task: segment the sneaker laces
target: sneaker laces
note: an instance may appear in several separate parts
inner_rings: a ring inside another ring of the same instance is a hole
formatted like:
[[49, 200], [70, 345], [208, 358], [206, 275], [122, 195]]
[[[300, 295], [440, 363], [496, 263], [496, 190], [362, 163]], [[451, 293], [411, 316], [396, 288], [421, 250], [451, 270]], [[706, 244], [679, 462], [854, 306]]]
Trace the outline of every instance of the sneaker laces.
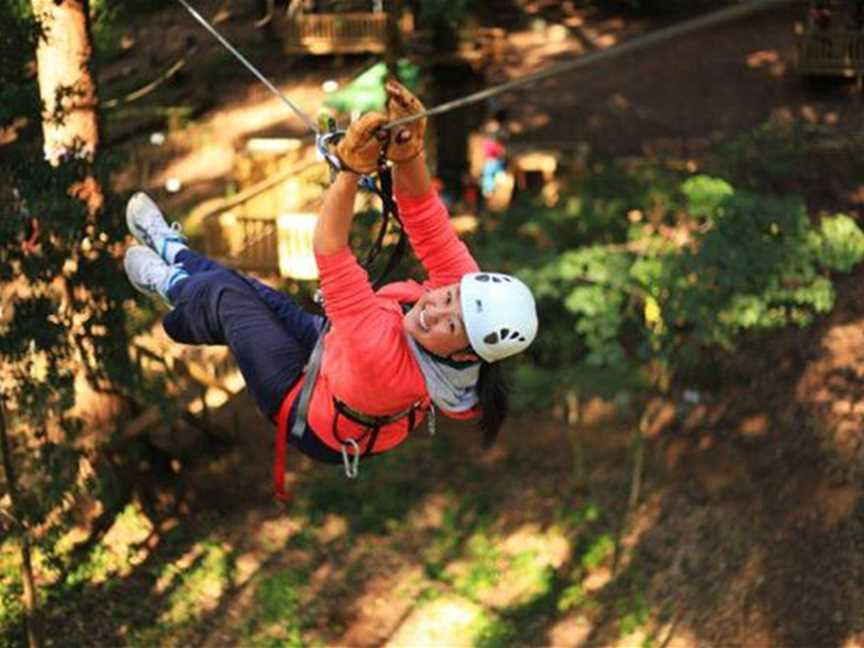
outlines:
[[149, 233], [151, 237], [155, 238], [155, 235], [159, 235], [170, 241], [176, 240], [184, 242], [186, 241], [186, 237], [182, 234], [183, 227], [181, 223], [177, 221], [167, 223], [163, 220], [167, 225], [167, 232], [157, 220], [150, 229]]
[[185, 242], [186, 238], [182, 232], [183, 228], [181, 223], [177, 221], [167, 223], [161, 214], [157, 217], [153, 217], [146, 220], [143, 224], [137, 226], [144, 231], [150, 240], [156, 240], [156, 237], [163, 237], [167, 240], [180, 240]]
[[185, 236], [182, 233], [183, 228], [182, 224], [178, 221], [174, 221], [169, 224], [169, 229], [180, 238], [185, 240]]
[[166, 293], [173, 283], [184, 275], [189, 275], [180, 264], [164, 264], [148, 263], [139, 268], [139, 279], [143, 285], [154, 292], [161, 294]]

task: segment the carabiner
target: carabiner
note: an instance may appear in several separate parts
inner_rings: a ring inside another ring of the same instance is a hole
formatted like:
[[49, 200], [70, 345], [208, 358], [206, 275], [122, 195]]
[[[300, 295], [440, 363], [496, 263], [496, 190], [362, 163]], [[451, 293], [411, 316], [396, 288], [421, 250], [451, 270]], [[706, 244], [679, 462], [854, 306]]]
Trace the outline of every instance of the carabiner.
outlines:
[[[352, 479], [357, 478], [359, 471], [359, 463], [360, 453], [359, 446], [354, 439], [349, 438], [342, 442], [341, 453], [345, 470], [345, 474], [348, 479]], [[353, 453], [353, 458], [349, 458], [347, 446], [351, 446]]]
[[319, 132], [315, 137], [317, 151], [328, 164], [333, 172], [338, 172], [344, 169], [341, 161], [336, 154], [332, 151], [331, 147], [336, 145], [339, 141], [345, 135], [345, 131], [334, 130], [325, 132]]

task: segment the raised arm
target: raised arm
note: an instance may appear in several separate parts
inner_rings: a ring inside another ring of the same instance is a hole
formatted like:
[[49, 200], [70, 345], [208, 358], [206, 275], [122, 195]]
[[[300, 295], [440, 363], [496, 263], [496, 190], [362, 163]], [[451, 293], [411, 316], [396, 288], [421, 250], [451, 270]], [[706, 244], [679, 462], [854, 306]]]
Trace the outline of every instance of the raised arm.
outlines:
[[327, 192], [316, 223], [313, 235], [313, 246], [317, 255], [332, 255], [348, 245], [351, 227], [354, 216], [354, 204], [357, 191], [358, 175], [348, 171], [340, 171]]
[[396, 194], [409, 199], [421, 198], [429, 194], [432, 190], [432, 181], [423, 155], [420, 154], [405, 162], [398, 162], [394, 164], [394, 182]]
[[[426, 116], [396, 127], [396, 132], [392, 134], [387, 153], [389, 158], [394, 164], [394, 181], [396, 194], [409, 199], [425, 197], [432, 191], [432, 182], [424, 158], [424, 138], [427, 121]], [[386, 85], [388, 119], [393, 121], [425, 111], [423, 104], [409, 90], [391, 79]]]
[[336, 151], [343, 168], [337, 175], [333, 183], [327, 192], [313, 234], [313, 246], [316, 254], [323, 255], [334, 254], [348, 245], [351, 227], [354, 216], [354, 203], [357, 191], [357, 185], [360, 173], [368, 173], [376, 168], [378, 156], [383, 146], [383, 141], [380, 137], [380, 128], [388, 119], [380, 113], [368, 113], [352, 124], [343, 138], [339, 143]]
[[[399, 126], [392, 134], [387, 156], [394, 162], [394, 178], [395, 192], [403, 222], [413, 248], [429, 275], [429, 283], [436, 287], [457, 282], [464, 274], [477, 271], [477, 265], [464, 243], [459, 240], [449, 220], [449, 214], [434, 190], [423, 153], [426, 117]], [[387, 84], [388, 102], [388, 118], [392, 121], [424, 111], [423, 104], [406, 89], [397, 83], [391, 81]]]

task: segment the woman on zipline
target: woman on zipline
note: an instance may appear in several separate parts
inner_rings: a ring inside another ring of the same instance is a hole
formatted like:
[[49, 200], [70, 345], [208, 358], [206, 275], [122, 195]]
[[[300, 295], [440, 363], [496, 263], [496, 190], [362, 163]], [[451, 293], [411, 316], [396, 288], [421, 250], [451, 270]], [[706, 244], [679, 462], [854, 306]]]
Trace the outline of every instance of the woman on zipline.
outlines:
[[[142, 192], [132, 197], [127, 208], [127, 224], [140, 245], [128, 248], [123, 265], [134, 288], [162, 298], [172, 306], [162, 323], [170, 338], [183, 344], [228, 344], [260, 411], [277, 425], [277, 441], [287, 439], [304, 454], [327, 463], [343, 463], [355, 476], [358, 458], [394, 448], [437, 407], [448, 417], [479, 418], [487, 447], [493, 442], [507, 412], [507, 394], [495, 362], [526, 349], [537, 334], [536, 303], [526, 285], [512, 276], [482, 272], [450, 225], [446, 209], [435, 192], [422, 155], [425, 118], [401, 125], [388, 144], [384, 124], [423, 111], [422, 103], [398, 83], [387, 84], [388, 114], [368, 113], [353, 123], [335, 149], [342, 167], [327, 192], [314, 231], [313, 242], [327, 319], [305, 312], [285, 294], [224, 267], [189, 249], [176, 227], [169, 226], [156, 205]], [[413, 281], [393, 282], [374, 292], [367, 276], [348, 246], [359, 174], [374, 172], [384, 146], [388, 159], [394, 163], [394, 193], [408, 238], [429, 276], [422, 285]], [[323, 354], [318, 361], [312, 351], [323, 333]], [[284, 452], [277, 451], [277, 483], [281, 478]]]

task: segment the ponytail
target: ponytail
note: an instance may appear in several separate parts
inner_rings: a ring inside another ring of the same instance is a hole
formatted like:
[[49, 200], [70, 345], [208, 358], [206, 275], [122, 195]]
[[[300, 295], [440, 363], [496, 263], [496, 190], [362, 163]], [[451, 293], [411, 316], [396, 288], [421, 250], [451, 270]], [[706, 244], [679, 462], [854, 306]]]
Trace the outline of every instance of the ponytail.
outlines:
[[482, 411], [479, 427], [483, 434], [483, 449], [489, 449], [494, 445], [500, 428], [508, 414], [509, 408], [509, 386], [499, 363], [492, 363], [481, 361], [477, 390]]

